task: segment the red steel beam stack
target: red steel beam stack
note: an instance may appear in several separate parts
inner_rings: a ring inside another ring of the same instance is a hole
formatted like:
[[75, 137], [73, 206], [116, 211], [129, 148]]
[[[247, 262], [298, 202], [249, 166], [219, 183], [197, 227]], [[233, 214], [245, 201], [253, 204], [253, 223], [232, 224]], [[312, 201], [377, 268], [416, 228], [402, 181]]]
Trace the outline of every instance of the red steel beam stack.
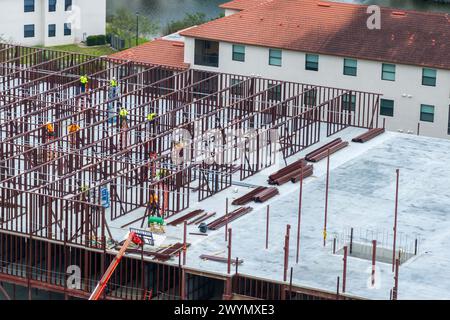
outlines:
[[328, 151], [331, 155], [332, 154], [348, 146], [350, 144], [346, 141], [342, 141], [342, 139], [338, 138], [312, 152], [305, 157], [306, 160], [312, 162], [317, 162], [327, 157], [328, 155]]
[[253, 190], [241, 197], [236, 199], [232, 202], [232, 205], [244, 205], [254, 200], [255, 196], [256, 196], [263, 191], [264, 191], [268, 188], [266, 187], [257, 187], [257, 188]]
[[262, 203], [270, 199], [279, 194], [279, 192], [277, 188], [275, 187], [269, 187], [271, 188], [267, 188], [261, 192], [256, 195], [255, 194], [254, 201], [257, 202]]
[[[313, 165], [307, 165], [309, 166], [305, 166], [303, 172], [303, 179], [304, 179], [312, 175], [313, 173]], [[290, 179], [292, 183], [296, 183], [300, 181], [302, 176], [302, 172], [298, 172], [300, 173], [296, 174]]]
[[179, 218], [172, 221], [173, 222], [168, 223], [168, 225], [175, 226], [181, 223], [182, 223], [187, 220], [199, 215], [200, 214], [204, 212], [204, 210], [200, 209], [199, 210], [195, 210]]
[[366, 132], [352, 139], [353, 142], [363, 143], [368, 141], [385, 132], [385, 129], [383, 128], [373, 128], [375, 129], [370, 129]]
[[269, 176], [269, 184], [278, 184], [277, 181], [279, 179], [292, 172], [293, 171], [300, 169], [306, 165], [306, 163], [305, 159], [301, 159], [285, 167], [274, 173]]
[[251, 207], [242, 207], [233, 211], [227, 215], [225, 215], [213, 221], [207, 225], [208, 229], [213, 230], [217, 230], [224, 226], [228, 222], [229, 223], [250, 212], [253, 210]]

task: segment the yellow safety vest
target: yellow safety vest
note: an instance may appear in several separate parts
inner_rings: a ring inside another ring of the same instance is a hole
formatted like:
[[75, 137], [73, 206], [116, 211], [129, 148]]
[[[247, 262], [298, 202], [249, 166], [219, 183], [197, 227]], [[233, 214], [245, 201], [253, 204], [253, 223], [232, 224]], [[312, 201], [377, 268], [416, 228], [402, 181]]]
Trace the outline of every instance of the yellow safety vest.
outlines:
[[117, 87], [118, 86], [118, 82], [116, 80], [112, 80], [111, 79], [110, 84], [112, 87]]
[[85, 76], [81, 76], [80, 79], [81, 84], [87, 84], [88, 82], [88, 78]]
[[158, 196], [155, 194], [151, 195], [150, 194], [150, 198], [149, 203], [152, 204], [157, 203], [158, 201]]
[[128, 113], [129, 112], [125, 109], [121, 109], [119, 113], [119, 115], [123, 118], [127, 117]]
[[152, 113], [147, 115], [147, 120], [150, 121], [154, 120], [154, 119], [157, 115], [156, 113]]

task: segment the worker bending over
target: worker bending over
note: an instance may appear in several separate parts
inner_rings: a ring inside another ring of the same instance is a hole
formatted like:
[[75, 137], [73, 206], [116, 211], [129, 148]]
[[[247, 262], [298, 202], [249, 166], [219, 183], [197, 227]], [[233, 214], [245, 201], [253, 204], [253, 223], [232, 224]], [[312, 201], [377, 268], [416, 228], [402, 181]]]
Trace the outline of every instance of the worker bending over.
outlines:
[[127, 120], [128, 114], [129, 114], [127, 109], [125, 108], [121, 108], [119, 112], [119, 116], [121, 127], [123, 127], [127, 125]]
[[74, 146], [76, 145], [77, 137], [77, 133], [80, 129], [80, 126], [74, 122], [72, 122], [68, 127], [68, 132], [70, 136], [70, 143], [73, 147]]

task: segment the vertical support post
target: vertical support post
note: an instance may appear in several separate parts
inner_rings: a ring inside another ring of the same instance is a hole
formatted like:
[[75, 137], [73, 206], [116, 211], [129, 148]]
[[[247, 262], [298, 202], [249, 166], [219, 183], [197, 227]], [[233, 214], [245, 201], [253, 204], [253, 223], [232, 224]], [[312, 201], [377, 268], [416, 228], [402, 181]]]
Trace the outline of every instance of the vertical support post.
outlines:
[[291, 267], [290, 270], [290, 275], [289, 290], [289, 300], [291, 300], [292, 296], [292, 289], [293, 273], [293, 267]]
[[231, 256], [232, 250], [231, 252], [232, 244], [232, 229], [228, 229], [228, 247], [227, 245], [228, 251], [228, 255], [227, 268], [227, 272], [229, 276], [231, 272]]
[[346, 287], [346, 279], [347, 267], [347, 263], [348, 247], [346, 246], [344, 246], [343, 251], [344, 249], [343, 266], [343, 277], [342, 288], [342, 292], [345, 293]]
[[338, 275], [337, 280], [336, 295], [336, 300], [339, 300], [340, 298], [339, 292], [340, 288], [340, 278]]
[[398, 208], [398, 199], [399, 179], [399, 169], [396, 169], [396, 183], [395, 202], [394, 222], [394, 227], [393, 229], [394, 233], [393, 238], [393, 248], [392, 267], [392, 272], [394, 272], [395, 261], [396, 251], [396, 242], [397, 228]]
[[333, 240], [333, 254], [337, 253], [336, 252], [336, 236]]
[[325, 214], [324, 218], [323, 237], [323, 244], [324, 248], [326, 246], [327, 228], [327, 223], [328, 205], [328, 201], [329, 183], [329, 179], [330, 159], [330, 149], [328, 149], [327, 156], [327, 167], [326, 182], [326, 186], [325, 205]]
[[399, 259], [396, 259], [395, 266], [394, 286], [394, 287], [392, 291], [392, 300], [397, 300], [398, 294], [398, 282], [399, 264]]
[[227, 241], [228, 224], [228, 196], [226, 199], [226, 209], [225, 218], [226, 222], [225, 229], [225, 241]]
[[375, 284], [375, 279], [376, 261], [376, 250], [377, 242], [378, 241], [374, 240], [372, 242], [372, 273], [371, 280], [372, 288]]
[[299, 263], [300, 243], [300, 238], [301, 220], [302, 202], [303, 182], [303, 167], [302, 165], [301, 170], [300, 185], [299, 198], [299, 202], [297, 230], [297, 240], [296, 261], [297, 265]]
[[184, 221], [183, 244], [183, 267], [186, 263], [186, 259], [187, 243], [187, 221]]
[[266, 241], [265, 248], [268, 249], [269, 235], [269, 221], [270, 207], [271, 206], [267, 205], [266, 222]]
[[414, 255], [417, 255], [418, 247], [418, 240], [416, 237], [415, 242]]
[[286, 228], [285, 242], [284, 249], [284, 270], [283, 281], [286, 282], [287, 280], [287, 273], [289, 261], [289, 244], [290, 230], [291, 226], [288, 224]]
[[349, 251], [350, 255], [352, 254], [353, 244], [353, 231], [354, 231], [353, 227], [351, 227], [350, 236], [350, 244]]

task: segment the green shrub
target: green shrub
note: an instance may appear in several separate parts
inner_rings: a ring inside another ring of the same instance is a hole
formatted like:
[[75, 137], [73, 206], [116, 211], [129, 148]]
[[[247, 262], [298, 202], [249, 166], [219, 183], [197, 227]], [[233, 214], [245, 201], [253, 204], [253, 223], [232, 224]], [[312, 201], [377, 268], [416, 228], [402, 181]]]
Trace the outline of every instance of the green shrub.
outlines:
[[89, 46], [104, 45], [107, 43], [105, 35], [91, 35], [93, 36], [88, 36], [86, 40], [86, 45]]

